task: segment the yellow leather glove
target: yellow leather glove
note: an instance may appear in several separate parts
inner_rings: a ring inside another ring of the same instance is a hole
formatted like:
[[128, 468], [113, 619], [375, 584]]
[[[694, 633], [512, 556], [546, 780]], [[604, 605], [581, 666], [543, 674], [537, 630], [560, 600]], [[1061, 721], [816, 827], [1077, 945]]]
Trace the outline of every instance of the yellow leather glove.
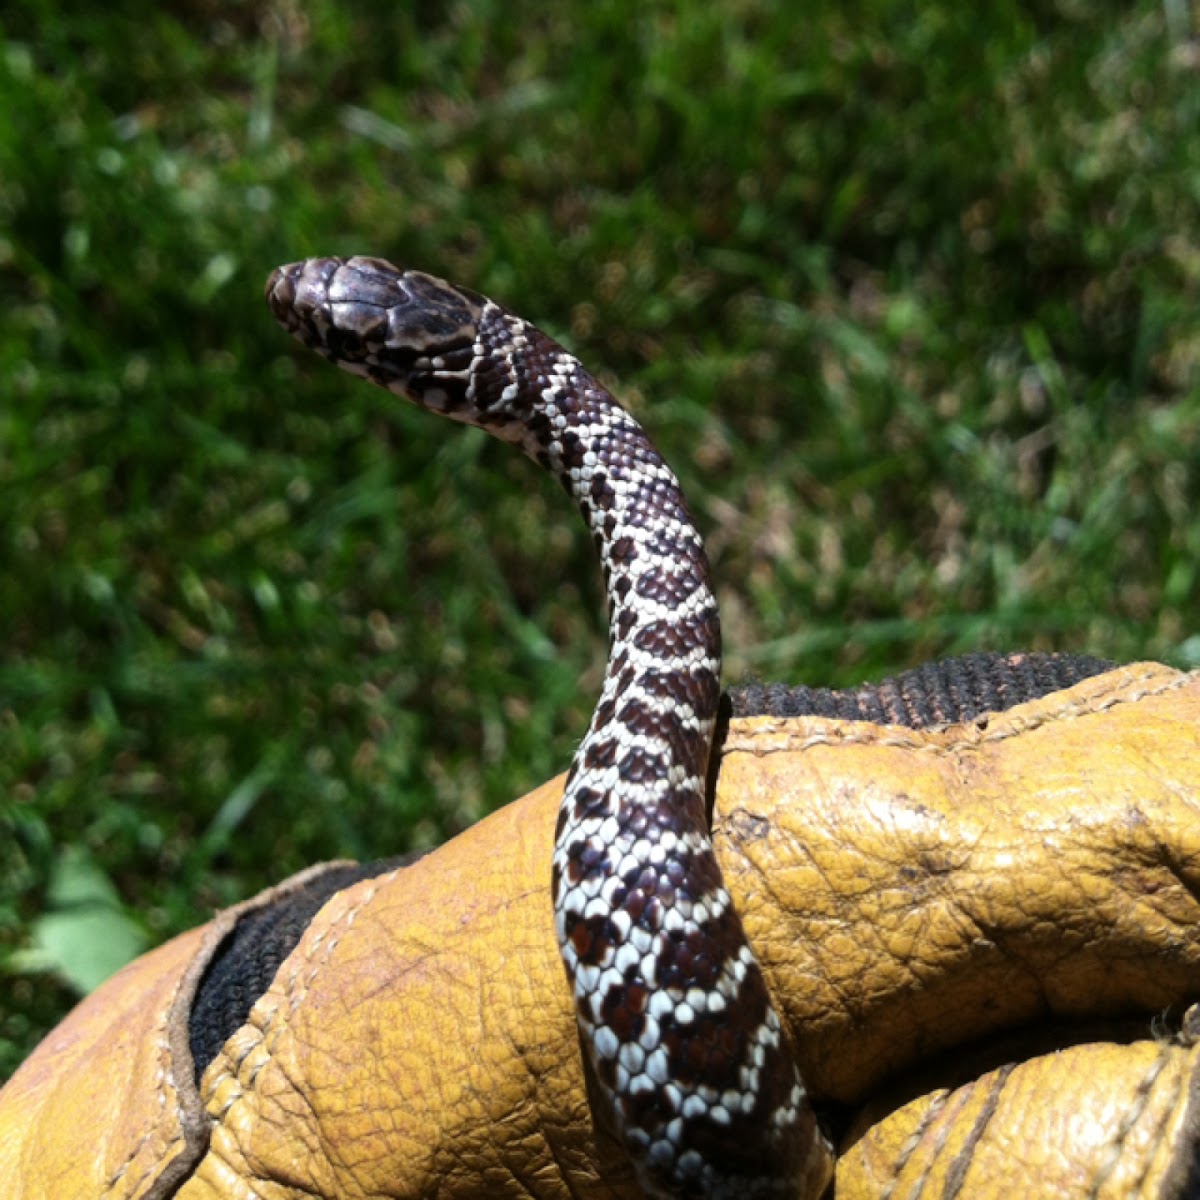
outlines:
[[[836, 1196], [1184, 1196], [1197, 1179], [1196, 1064], [1191, 1025], [1154, 1037], [1156, 1016], [1179, 1018], [1200, 987], [1200, 678], [1144, 663], [1111, 671], [995, 715], [930, 730], [814, 716], [732, 720], [715, 771], [714, 827], [723, 873], [782, 1013], [807, 1085], [840, 1141]], [[595, 1128], [548, 901], [550, 852], [561, 779], [492, 815], [420, 862], [343, 887], [318, 911], [239, 1027], [218, 1046], [196, 1086], [192, 1055], [197, 1000], [228, 965], [236, 931], [339, 882], [344, 867], [317, 868], [139, 959], [82, 1003], [43, 1043], [0, 1094], [0, 1180], [13, 1200], [178, 1197], [182, 1200], [636, 1196], [629, 1168], [604, 1128]]]

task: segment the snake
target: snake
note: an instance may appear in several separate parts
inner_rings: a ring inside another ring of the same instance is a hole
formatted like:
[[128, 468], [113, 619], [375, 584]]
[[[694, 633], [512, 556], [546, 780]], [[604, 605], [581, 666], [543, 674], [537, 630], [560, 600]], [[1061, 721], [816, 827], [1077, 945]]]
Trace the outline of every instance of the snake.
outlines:
[[720, 692], [721, 637], [718, 611], [704, 546], [675, 476], [640, 425], [571, 353], [521, 317], [470, 289], [374, 257], [317, 257], [278, 267], [267, 282], [267, 305], [287, 331], [331, 362], [436, 414], [477, 427], [520, 449], [550, 473], [572, 497], [592, 536], [602, 566], [609, 617], [609, 652], [601, 695], [570, 765], [558, 813], [550, 875], [555, 931], [573, 998], [595, 1124], [615, 1134], [645, 1195], [664, 1198], [817, 1197], [831, 1178], [831, 1156], [755, 953], [723, 881], [706, 816], [706, 779]]

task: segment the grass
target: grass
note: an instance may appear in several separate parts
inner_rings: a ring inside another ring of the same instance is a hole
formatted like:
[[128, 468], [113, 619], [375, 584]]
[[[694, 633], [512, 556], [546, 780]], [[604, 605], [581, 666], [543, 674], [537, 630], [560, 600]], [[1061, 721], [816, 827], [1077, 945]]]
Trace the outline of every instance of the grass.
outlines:
[[90, 981], [71, 972], [79, 942], [50, 936], [82, 901], [109, 914], [121, 955], [169, 936], [308, 863], [336, 856], [372, 857], [436, 843], [565, 766], [599, 687], [605, 636], [591, 548], [556, 488], [507, 450], [366, 390], [292, 345], [265, 313], [260, 289], [271, 266], [312, 253], [373, 252], [488, 291], [570, 344], [644, 418], [681, 477], [713, 553], [729, 651], [725, 674], [842, 685], [968, 648], [1056, 648], [1200, 664], [1195, 565], [1200, 561], [1200, 34], [1184, 5], [810, 4], [799, 22], [786, 5], [697, 3], [501, 4], [117, 4], [104, 10], [23, 0], [7, 7], [0, 42], [0, 590], [0, 1074], [6, 1076]]

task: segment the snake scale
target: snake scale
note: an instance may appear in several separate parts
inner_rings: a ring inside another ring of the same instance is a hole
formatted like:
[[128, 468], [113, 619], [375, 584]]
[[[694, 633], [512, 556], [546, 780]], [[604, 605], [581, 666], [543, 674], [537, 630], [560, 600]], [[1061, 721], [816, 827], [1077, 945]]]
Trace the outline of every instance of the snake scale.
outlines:
[[570, 768], [557, 823], [552, 875], [555, 924], [602, 1116], [617, 1131], [642, 1187], [652, 1197], [819, 1196], [830, 1175], [830, 1158], [752, 950], [722, 879], [706, 824], [705, 779], [719, 695], [720, 630], [706, 556], [676, 479], [641, 428], [568, 352], [521, 318], [470, 290], [369, 257], [312, 259], [278, 268], [267, 283], [267, 298], [274, 315], [292, 334], [334, 363], [448, 418], [483, 428], [541, 463], [571, 494], [593, 536], [602, 562], [610, 617], [609, 656], [602, 694]]

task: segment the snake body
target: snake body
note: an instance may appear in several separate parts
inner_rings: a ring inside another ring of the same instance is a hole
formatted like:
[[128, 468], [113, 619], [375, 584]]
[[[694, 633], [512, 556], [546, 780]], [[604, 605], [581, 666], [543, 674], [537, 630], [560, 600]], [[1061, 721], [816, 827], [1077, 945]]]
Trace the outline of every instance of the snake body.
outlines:
[[554, 475], [574, 499], [597, 544], [604, 572], [610, 621], [610, 653], [602, 694], [570, 768], [558, 818], [552, 873], [555, 926], [602, 1112], [623, 1142], [646, 1194], [665, 1197], [816, 1196], [829, 1178], [829, 1157], [760, 970], [722, 880], [705, 817], [705, 778], [719, 694], [720, 631], [704, 548], [675, 477], [640, 427], [568, 352], [524, 320], [475, 292], [371, 258], [321, 258], [278, 268], [267, 285], [268, 303], [285, 328], [334, 363], [448, 418], [483, 428], [520, 448]]

